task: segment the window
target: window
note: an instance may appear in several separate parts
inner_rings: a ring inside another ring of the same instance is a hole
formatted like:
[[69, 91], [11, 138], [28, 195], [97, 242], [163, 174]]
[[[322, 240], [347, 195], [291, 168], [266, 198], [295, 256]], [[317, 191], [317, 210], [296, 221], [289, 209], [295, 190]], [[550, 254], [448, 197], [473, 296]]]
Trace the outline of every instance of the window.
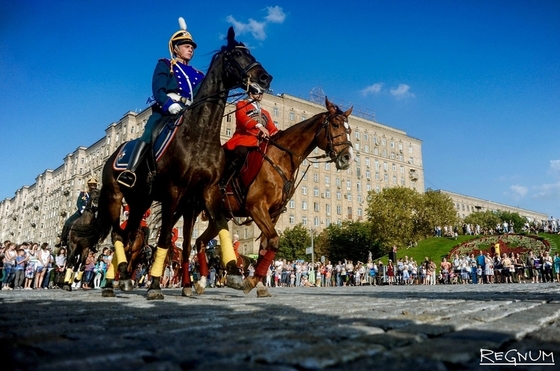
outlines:
[[295, 200], [293, 199], [292, 198], [289, 202], [289, 207], [290, 209], [294, 209], [295, 207]]
[[320, 211], [320, 207], [318, 202], [314, 202], [314, 210], [315, 212], [319, 212]]
[[331, 206], [330, 204], [326, 204], [325, 206], [325, 210], [328, 216], [329, 215], [330, 215], [331, 210]]
[[331, 196], [330, 190], [328, 188], [325, 193], [325, 197], [328, 198], [332, 197]]
[[308, 201], [302, 201], [302, 210], [306, 210], [308, 209], [307, 202]]
[[319, 174], [315, 173], [313, 175], [313, 179], [315, 183], [318, 183], [319, 181]]
[[391, 139], [390, 144], [390, 148], [395, 148], [394, 140], [393, 142]]
[[341, 205], [337, 205], [337, 215], [341, 215], [342, 214], [341, 209], [342, 209]]
[[303, 115], [302, 113], [301, 118], [302, 122], [303, 121], [307, 119], [306, 115]]
[[365, 153], [369, 153], [369, 145], [365, 144], [364, 147], [364, 151]]
[[231, 137], [232, 133], [232, 129], [228, 127], [227, 129], [226, 127], [226, 136]]
[[306, 216], [302, 216], [302, 223], [303, 225], [307, 225], [307, 218]]
[[330, 184], [330, 176], [325, 176], [324, 180], [325, 178], [325, 184]]
[[383, 166], [384, 171], [388, 171], [388, 164], [389, 163], [385, 162], [384, 161]]
[[289, 217], [289, 223], [293, 225], [294, 223], [295, 225], [295, 217], [292, 213]]
[[325, 163], [325, 170], [330, 170], [330, 163]]
[[[278, 107], [273, 107], [273, 115], [274, 117], [278, 117], [279, 115], [279, 111]], [[229, 118], [229, 115], [228, 116]]]
[[314, 219], [314, 225], [315, 227], [319, 226], [320, 222], [319, 221], [319, 217], [315, 216]]
[[346, 181], [346, 186], [347, 190], [350, 190], [351, 188], [351, 181], [349, 180]]
[[397, 170], [396, 164], [392, 164], [392, 171], [394, 172], [398, 171]]
[[319, 197], [319, 188], [315, 187], [313, 191], [314, 196]]
[[290, 121], [294, 121], [295, 119], [295, 114], [294, 112], [290, 112], [289, 115], [289, 119]]
[[336, 198], [337, 200], [341, 200], [342, 198], [341, 192], [339, 191], [337, 191], [337, 195]]
[[387, 182], [389, 181], [389, 177], [388, 174], [384, 174], [384, 181]]
[[306, 186], [302, 186], [302, 193], [303, 195], [307, 195], [307, 188]]

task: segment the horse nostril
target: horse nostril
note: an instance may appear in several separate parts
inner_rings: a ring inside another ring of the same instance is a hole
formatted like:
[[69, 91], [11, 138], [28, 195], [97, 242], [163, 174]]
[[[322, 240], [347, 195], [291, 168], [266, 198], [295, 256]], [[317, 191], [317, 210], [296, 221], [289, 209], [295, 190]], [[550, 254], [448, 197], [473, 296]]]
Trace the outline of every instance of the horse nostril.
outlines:
[[259, 82], [266, 84], [270, 84], [270, 83], [272, 80], [272, 76], [266, 73], [262, 73], [259, 77]]

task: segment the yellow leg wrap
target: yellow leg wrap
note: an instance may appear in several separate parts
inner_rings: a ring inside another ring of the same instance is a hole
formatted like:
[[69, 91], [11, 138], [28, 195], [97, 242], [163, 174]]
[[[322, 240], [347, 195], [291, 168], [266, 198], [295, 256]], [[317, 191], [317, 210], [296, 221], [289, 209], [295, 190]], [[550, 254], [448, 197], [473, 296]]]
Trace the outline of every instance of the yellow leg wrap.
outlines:
[[[115, 251], [113, 259], [114, 265], [117, 268], [119, 264], [123, 262], [127, 262], [127, 260], [125, 252], [123, 243], [120, 241], [116, 241], [114, 245]], [[115, 259], [116, 257], [116, 261], [114, 261]]]
[[233, 247], [232, 239], [231, 239], [229, 231], [227, 229], [223, 229], [219, 232], [219, 236], [221, 247], [221, 252], [222, 262], [224, 266], [231, 261], [236, 261], [236, 256]]
[[[111, 263], [108, 267], [106, 273], [105, 279], [107, 279], [114, 280], [115, 276], [115, 271], [114, 266], [115, 268], [115, 263], [111, 262]], [[114, 257], [113, 259], [115, 259]]]
[[169, 250], [158, 247], [157, 248], [157, 249], [152, 267], [150, 272], [151, 276], [156, 277], [161, 277], [163, 273], [164, 265], [166, 256]]
[[82, 280], [83, 274], [84, 272], [80, 270], [81, 271], [78, 271], [76, 275], [75, 280], [79, 282], [80, 281]]
[[73, 270], [69, 268], [66, 269], [66, 270], [64, 282], [67, 283], [73, 283]]

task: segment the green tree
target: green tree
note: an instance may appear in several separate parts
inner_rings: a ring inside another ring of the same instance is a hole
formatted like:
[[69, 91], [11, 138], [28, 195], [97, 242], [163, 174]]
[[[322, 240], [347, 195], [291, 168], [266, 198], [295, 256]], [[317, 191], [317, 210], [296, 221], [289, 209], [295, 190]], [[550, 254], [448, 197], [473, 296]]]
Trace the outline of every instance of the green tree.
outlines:
[[309, 231], [300, 223], [291, 228], [286, 229], [280, 233], [279, 246], [279, 250], [276, 257], [283, 259], [292, 260], [304, 259], [309, 260], [306, 256], [305, 249], [311, 245], [311, 236]]
[[471, 224], [475, 226], [478, 224], [482, 230], [494, 230], [497, 224], [501, 223], [501, 220], [498, 214], [490, 210], [487, 210], [483, 212], [481, 211], [472, 213], [464, 218], [464, 223]]
[[422, 234], [418, 232], [421, 225], [419, 218], [421, 214], [420, 211], [422, 207], [422, 199], [419, 193], [414, 190], [403, 187], [384, 188], [380, 193], [370, 191], [368, 195], [368, 204], [367, 215], [371, 228], [372, 238], [376, 240], [378, 244], [383, 246], [386, 253], [391, 245], [406, 246], [415, 241], [419, 240]]
[[382, 255], [380, 247], [372, 237], [370, 224], [366, 222], [345, 221], [340, 225], [332, 224], [325, 229], [326, 233], [322, 234], [319, 240], [325, 254], [331, 262], [341, 261], [345, 259], [366, 262], [370, 250], [373, 257], [378, 257]]
[[525, 223], [526, 219], [516, 212], [500, 211], [497, 212], [497, 213], [503, 223], [505, 221], [509, 224], [513, 223], [514, 225], [514, 232], [519, 233], [523, 227], [524, 223]]
[[418, 234], [425, 238], [432, 236], [434, 231], [434, 227], [448, 225], [454, 226], [458, 224], [459, 220], [452, 199], [446, 194], [428, 189], [421, 197], [422, 201], [421, 206], [418, 211], [418, 216], [417, 229]]

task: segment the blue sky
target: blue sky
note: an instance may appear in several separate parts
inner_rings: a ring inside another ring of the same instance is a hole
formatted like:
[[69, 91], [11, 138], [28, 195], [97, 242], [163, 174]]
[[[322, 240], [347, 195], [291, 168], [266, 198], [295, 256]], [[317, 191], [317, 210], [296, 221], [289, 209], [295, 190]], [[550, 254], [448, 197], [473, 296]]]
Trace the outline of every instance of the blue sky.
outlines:
[[330, 1], [280, 1], [248, 3], [212, 1], [176, 1], [165, 7], [158, 1], [72, 1], [20, 0], [16, 2], [0, 2], [0, 164], [0, 200], [12, 196], [21, 186], [33, 184], [38, 173], [61, 166], [64, 156], [80, 146], [89, 146], [104, 135], [104, 129], [130, 110], [142, 110], [150, 93], [151, 77], [157, 58], [168, 57], [167, 41], [178, 28], [177, 17], [183, 16], [198, 46], [192, 64], [205, 72], [213, 52], [221, 47], [228, 27], [234, 24], [239, 39], [247, 44], [274, 78], [272, 90], [307, 99], [313, 88], [320, 88], [333, 100], [375, 111], [377, 122], [406, 131], [409, 135], [422, 140], [426, 188], [446, 190], [559, 216], [560, 212], [560, 162], [558, 130], [560, 122], [560, 2], [556, 0], [524, 0]]

